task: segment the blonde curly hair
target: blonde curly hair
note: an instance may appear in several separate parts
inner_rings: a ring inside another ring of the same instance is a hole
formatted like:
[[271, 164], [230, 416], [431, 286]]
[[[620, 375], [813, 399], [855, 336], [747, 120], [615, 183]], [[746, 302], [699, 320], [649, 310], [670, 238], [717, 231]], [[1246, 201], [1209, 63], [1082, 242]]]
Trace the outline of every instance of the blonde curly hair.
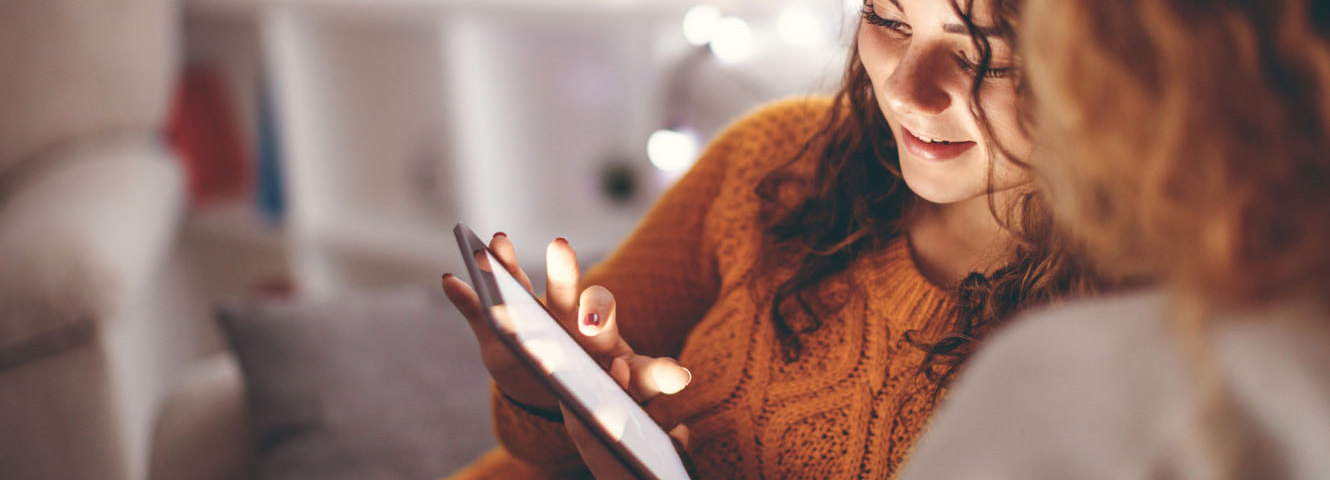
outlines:
[[1311, 294], [1330, 299], [1330, 2], [1315, 0], [1109, 0], [1099, 1], [1027, 0], [1021, 40], [1039, 131], [1047, 154], [1037, 161], [1056, 212], [1104, 272], [1118, 277], [1162, 279], [1213, 306], [1261, 305], [1290, 294]]

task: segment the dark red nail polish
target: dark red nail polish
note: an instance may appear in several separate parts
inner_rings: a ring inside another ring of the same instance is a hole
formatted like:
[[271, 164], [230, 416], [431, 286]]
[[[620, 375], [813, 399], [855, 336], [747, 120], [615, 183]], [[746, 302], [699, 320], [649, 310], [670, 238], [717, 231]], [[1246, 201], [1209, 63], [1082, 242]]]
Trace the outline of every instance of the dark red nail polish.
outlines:
[[452, 277], [453, 275], [450, 273], [444, 273], [442, 277], [443, 280], [446, 280]]
[[589, 314], [584, 317], [583, 322], [585, 325], [594, 326], [598, 326], [600, 323], [600, 318], [598, 314], [593, 312]]
[[563, 237], [557, 237], [555, 241], [562, 244], [567, 245], [569, 242]]
[[496, 237], [507, 237], [506, 233], [505, 233], [501, 231], [499, 232], [497, 232], [493, 235]]

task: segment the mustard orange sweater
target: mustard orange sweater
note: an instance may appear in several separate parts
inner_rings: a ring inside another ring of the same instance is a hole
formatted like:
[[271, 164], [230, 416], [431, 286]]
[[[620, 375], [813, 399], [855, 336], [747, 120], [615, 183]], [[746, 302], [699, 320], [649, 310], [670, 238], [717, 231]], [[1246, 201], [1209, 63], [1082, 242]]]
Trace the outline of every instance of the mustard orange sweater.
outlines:
[[[769, 105], [733, 124], [707, 148], [695, 166], [665, 195], [621, 248], [586, 276], [586, 285], [603, 284], [616, 295], [621, 333], [640, 354], [675, 357], [693, 372], [693, 382], [678, 395], [657, 397], [647, 408], [690, 427], [690, 455], [702, 478], [888, 478], [901, 463], [932, 412], [917, 373], [924, 354], [904, 341], [904, 332], [949, 322], [951, 295], [927, 282], [914, 265], [907, 242], [901, 238], [882, 251], [860, 256], [846, 271], [825, 280], [810, 298], [823, 326], [802, 338], [805, 347], [800, 358], [788, 363], [781, 354], [768, 304], [782, 271], [756, 282], [744, 281], [762, 243], [755, 186], [772, 168], [794, 157], [823, 121], [831, 102], [825, 99], [797, 99]], [[456, 475], [462, 478], [552, 477], [572, 473], [582, 465], [561, 424], [530, 415], [496, 394], [493, 398], [495, 429], [503, 448]], [[805, 173], [817, 165], [812, 156], [799, 162]]]

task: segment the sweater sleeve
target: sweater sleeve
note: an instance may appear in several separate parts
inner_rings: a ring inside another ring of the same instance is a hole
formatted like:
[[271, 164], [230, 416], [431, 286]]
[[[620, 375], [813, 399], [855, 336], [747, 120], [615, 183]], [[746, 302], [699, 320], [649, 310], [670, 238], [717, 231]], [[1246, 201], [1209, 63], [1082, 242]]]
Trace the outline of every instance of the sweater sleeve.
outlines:
[[[603, 262], [583, 276], [583, 286], [600, 285], [609, 289], [616, 297], [616, 317], [622, 335], [640, 355], [677, 357], [689, 331], [700, 321], [717, 296], [720, 282], [714, 251], [704, 231], [706, 214], [713, 208], [733, 157], [742, 152], [748, 136], [741, 120], [710, 144], [690, 171], [667, 191], [623, 244]], [[496, 435], [503, 446], [516, 457], [547, 471], [564, 471], [581, 466], [580, 458], [561, 424], [527, 412], [499, 393], [491, 395]]]

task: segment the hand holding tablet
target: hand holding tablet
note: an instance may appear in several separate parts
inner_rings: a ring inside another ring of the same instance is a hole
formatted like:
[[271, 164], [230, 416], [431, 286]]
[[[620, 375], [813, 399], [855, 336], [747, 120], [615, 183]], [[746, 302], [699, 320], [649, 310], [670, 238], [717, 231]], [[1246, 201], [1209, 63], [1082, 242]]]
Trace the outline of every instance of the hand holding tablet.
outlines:
[[[578, 292], [580, 277], [575, 254], [565, 241], [556, 241], [548, 247], [547, 305], [543, 305], [531, 294], [530, 281], [516, 265], [512, 244], [500, 234], [487, 246], [461, 224], [455, 229], [475, 290], [453, 277], [445, 276], [443, 287], [449, 298], [467, 318], [477, 336], [486, 365], [501, 390], [514, 401], [529, 409], [555, 415], [561, 403], [577, 422], [569, 422], [570, 431], [582, 426], [634, 475], [643, 478], [688, 478], [682, 463], [665, 432], [637, 405], [658, 393], [677, 393], [692, 376], [673, 360], [637, 355], [618, 334], [613, 295], [603, 288], [594, 287]], [[578, 444], [586, 454], [585, 435]]]

